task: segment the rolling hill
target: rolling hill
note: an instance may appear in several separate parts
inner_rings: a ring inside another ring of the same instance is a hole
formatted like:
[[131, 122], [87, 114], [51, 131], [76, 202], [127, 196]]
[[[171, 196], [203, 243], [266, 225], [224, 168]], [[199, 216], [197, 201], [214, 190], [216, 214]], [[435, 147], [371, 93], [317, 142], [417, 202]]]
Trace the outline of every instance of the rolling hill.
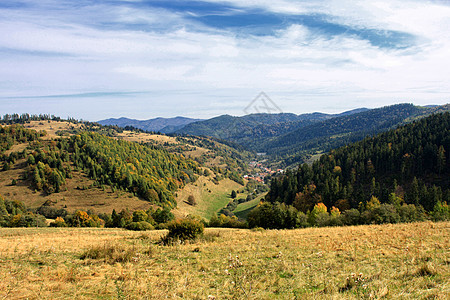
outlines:
[[[0, 136], [1, 158], [3, 169], [0, 173], [0, 193], [5, 199], [22, 201], [28, 208], [37, 209], [44, 205], [52, 208], [73, 211], [78, 209], [94, 211], [98, 213], [110, 213], [114, 208], [117, 212], [127, 207], [132, 211], [138, 209], [147, 209], [155, 205], [176, 207], [182, 207], [173, 213], [181, 216], [188, 212], [195, 212], [208, 219], [227, 204], [231, 190], [243, 188], [242, 174], [248, 173], [246, 162], [251, 154], [245, 151], [240, 151], [209, 138], [185, 137], [177, 137], [126, 130], [114, 127], [102, 126], [95, 123], [70, 122], [47, 116], [41, 118], [27, 117], [8, 120], [8, 124], [22, 123], [3, 126]], [[191, 194], [195, 195], [201, 211], [192, 207], [184, 207], [187, 197]], [[150, 192], [146, 192], [146, 185]]]

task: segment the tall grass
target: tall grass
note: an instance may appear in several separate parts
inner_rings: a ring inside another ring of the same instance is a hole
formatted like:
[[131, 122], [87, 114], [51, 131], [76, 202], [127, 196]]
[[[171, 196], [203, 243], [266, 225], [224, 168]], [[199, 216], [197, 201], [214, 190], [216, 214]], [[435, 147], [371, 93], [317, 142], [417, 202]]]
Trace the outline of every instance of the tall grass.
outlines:
[[133, 232], [115, 229], [52, 229], [0, 229], [0, 299], [173, 299], [414, 299], [450, 299], [450, 222], [435, 223], [424, 222], [407, 224], [322, 228], [312, 228], [293, 230], [257, 230], [205, 228], [205, 237], [189, 243], [164, 246], [158, 242], [168, 231]]

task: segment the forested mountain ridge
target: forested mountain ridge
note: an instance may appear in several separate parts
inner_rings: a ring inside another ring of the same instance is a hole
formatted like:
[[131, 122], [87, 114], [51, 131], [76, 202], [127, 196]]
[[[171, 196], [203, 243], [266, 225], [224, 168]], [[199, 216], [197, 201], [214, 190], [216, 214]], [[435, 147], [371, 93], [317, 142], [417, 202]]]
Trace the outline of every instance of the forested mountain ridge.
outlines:
[[313, 124], [317, 122], [341, 116], [353, 114], [368, 110], [364, 107], [339, 114], [311, 113], [298, 115], [290, 113], [285, 113], [273, 114], [263, 113], [246, 115], [241, 117], [235, 117], [228, 115], [223, 115], [210, 119], [189, 124], [175, 132], [178, 134], [187, 134], [197, 136], [208, 136], [234, 142], [245, 147], [249, 150], [257, 151], [261, 151], [261, 145], [269, 139], [278, 136], [283, 135], [299, 128]]
[[93, 132], [81, 132], [68, 138], [64, 138], [48, 141], [38, 139], [39, 135], [34, 130], [24, 129], [19, 125], [2, 128], [2, 132], [10, 131], [10, 135], [22, 132], [32, 137], [31, 144], [20, 152], [12, 152], [8, 155], [2, 153], [3, 170], [9, 170], [20, 158], [26, 158], [26, 166], [22, 177], [29, 178], [34, 189], [48, 194], [57, 193], [65, 189], [66, 179], [71, 179], [73, 171], [83, 171], [89, 178], [93, 179], [98, 187], [106, 185], [133, 193], [154, 204], [173, 207], [177, 205], [174, 200], [173, 192], [188, 182], [195, 181], [201, 170], [197, 162], [155, 147], [115, 139]]
[[394, 127], [415, 116], [424, 116], [433, 109], [424, 108], [415, 106], [411, 104], [399, 104], [375, 109], [345, 116], [334, 118], [306, 126], [295, 130], [282, 136], [276, 137], [261, 145], [259, 151], [263, 151], [284, 161], [289, 165], [302, 162], [307, 156], [316, 152], [325, 152], [343, 145], [363, 139], [366, 135], [372, 135]]
[[328, 209], [334, 206], [342, 211], [352, 208], [358, 208], [365, 207], [371, 198], [375, 197], [382, 203], [388, 203], [398, 205], [402, 203], [412, 204], [423, 207], [426, 211], [431, 211], [439, 201], [450, 201], [450, 112], [433, 115], [403, 126], [337, 149], [324, 155], [310, 166], [306, 164], [301, 165], [296, 172], [289, 172], [281, 178], [272, 181], [270, 190], [266, 199], [273, 203], [280, 202], [290, 205], [294, 205], [298, 210], [306, 212], [322, 201]]
[[99, 124], [104, 125], [115, 125], [121, 127], [132, 127], [140, 129], [151, 132], [171, 133], [183, 127], [188, 124], [193, 122], [202, 121], [201, 119], [195, 119], [183, 117], [165, 118], [160, 118], [162, 117], [146, 120], [140, 120], [125, 118], [123, 117], [118, 119], [112, 118], [98, 121]]

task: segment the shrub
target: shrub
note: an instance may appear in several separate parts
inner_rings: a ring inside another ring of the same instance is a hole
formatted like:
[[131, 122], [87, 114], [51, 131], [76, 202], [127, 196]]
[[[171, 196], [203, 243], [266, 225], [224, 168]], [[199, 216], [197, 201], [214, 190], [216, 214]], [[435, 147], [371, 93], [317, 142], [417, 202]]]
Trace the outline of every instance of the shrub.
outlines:
[[248, 214], [248, 225], [250, 228], [257, 227], [262, 227], [268, 229], [277, 229], [303, 227], [304, 220], [300, 219], [303, 215], [299, 215], [297, 210], [292, 206], [278, 203], [272, 204], [267, 202], [263, 202], [254, 209]]
[[215, 216], [212, 217], [207, 225], [210, 227], [215, 227], [236, 228], [246, 228], [247, 226], [248, 225], [244, 222], [246, 221], [241, 221], [235, 216], [230, 217], [223, 214], [222, 213], [219, 217]]
[[149, 218], [148, 217], [147, 213], [141, 210], [138, 210], [133, 212], [133, 218], [132, 216], [133, 222], [138, 222], [145, 221]]
[[50, 225], [52, 227], [67, 227], [67, 225], [62, 217], [57, 217], [55, 221], [51, 222]]
[[126, 229], [137, 231], [153, 230], [154, 228], [151, 224], [145, 221], [140, 221], [136, 222], [132, 222], [130, 223], [126, 226]]
[[309, 222], [311, 226], [326, 226], [329, 220], [329, 215], [327, 211], [327, 207], [322, 203], [317, 203], [314, 207], [312, 211], [308, 214], [308, 222]]
[[203, 234], [204, 228], [203, 223], [198, 220], [192, 219], [178, 219], [180, 220], [171, 221], [168, 225], [169, 234], [164, 238], [163, 237], [163, 242], [168, 242], [171, 240], [178, 240], [180, 241], [193, 240]]
[[305, 228], [309, 226], [308, 219], [307, 215], [304, 213], [300, 211], [297, 214], [296, 227], [299, 228]]
[[446, 202], [442, 202], [438, 201], [434, 207], [432, 214], [433, 220], [436, 221], [441, 221], [450, 220], [450, 208]]
[[413, 204], [402, 204], [404, 205], [398, 207], [397, 209], [400, 216], [401, 222], [408, 222], [421, 221], [425, 220], [425, 214], [422, 207], [421, 206], [417, 207]]
[[166, 223], [174, 219], [174, 216], [172, 212], [171, 212], [169, 208], [165, 208], [163, 209], [159, 208], [155, 211], [151, 212], [151, 215], [156, 223]]
[[356, 209], [350, 209], [345, 211], [344, 211], [341, 216], [342, 216], [342, 221], [344, 225], [357, 225], [361, 223], [361, 217], [360, 212]]
[[382, 204], [378, 207], [374, 208], [371, 212], [371, 221], [377, 224], [390, 223], [395, 224], [393, 223], [397, 223], [400, 221], [400, 217], [396, 209], [393, 205], [389, 204]]

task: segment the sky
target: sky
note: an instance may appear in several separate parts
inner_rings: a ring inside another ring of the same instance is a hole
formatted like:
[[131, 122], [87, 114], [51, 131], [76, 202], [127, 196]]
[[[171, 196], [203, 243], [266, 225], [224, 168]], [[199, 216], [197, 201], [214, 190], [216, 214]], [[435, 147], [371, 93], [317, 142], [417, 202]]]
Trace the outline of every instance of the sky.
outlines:
[[127, 117], [139, 119], [181, 116], [207, 119], [221, 114], [244, 115], [252, 105], [258, 111], [264, 112], [264, 107], [258, 105], [258, 95], [264, 95], [277, 111], [297, 113], [322, 112], [334, 113], [362, 107], [374, 108], [399, 103], [413, 103], [417, 105], [444, 104], [450, 102], [450, 1], [398, 0], [353, 1], [343, 0], [233, 0], [227, 1], [124, 0], [0, 0], [0, 114], [13, 113], [49, 114], [93, 121], [114, 117]]

